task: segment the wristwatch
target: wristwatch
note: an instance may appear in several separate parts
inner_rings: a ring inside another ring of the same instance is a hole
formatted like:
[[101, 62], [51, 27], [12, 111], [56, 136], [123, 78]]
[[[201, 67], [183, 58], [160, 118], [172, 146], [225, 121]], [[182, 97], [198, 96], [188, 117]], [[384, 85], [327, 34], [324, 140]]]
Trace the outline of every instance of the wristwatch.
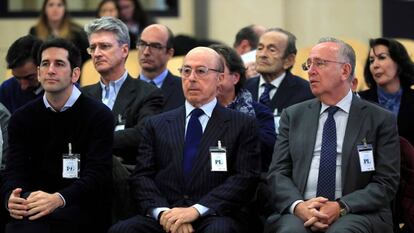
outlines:
[[346, 205], [340, 200], [337, 200], [338, 203], [340, 207], [340, 217], [345, 216], [348, 212]]

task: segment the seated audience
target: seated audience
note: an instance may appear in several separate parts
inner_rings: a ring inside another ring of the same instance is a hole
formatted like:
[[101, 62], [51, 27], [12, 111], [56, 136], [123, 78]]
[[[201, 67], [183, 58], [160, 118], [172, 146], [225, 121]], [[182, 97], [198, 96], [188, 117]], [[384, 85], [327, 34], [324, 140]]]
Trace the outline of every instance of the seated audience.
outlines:
[[258, 180], [260, 169], [260, 163], [257, 126], [255, 120], [245, 114], [225, 108], [218, 104], [216, 99], [219, 82], [223, 77], [224, 65], [220, 57], [214, 50], [204, 47], [197, 47], [189, 52], [184, 58], [181, 74], [183, 81], [183, 89], [186, 100], [185, 106], [149, 118], [142, 132], [144, 137], [137, 153], [137, 165], [131, 177], [131, 183], [134, 196], [141, 211], [135, 216], [112, 226], [109, 232], [160, 232], [251, 232], [248, 225], [249, 215], [244, 209], [247, 203], [252, 199]]
[[7, 209], [12, 219], [6, 226], [6, 233], [32, 232], [41, 233], [56, 232], [106, 232], [107, 228], [110, 223], [110, 205], [107, 199], [111, 175], [111, 149], [113, 139], [112, 135], [114, 124], [111, 112], [102, 104], [83, 95], [74, 84], [79, 79], [81, 58], [78, 50], [72, 43], [60, 38], [43, 43], [39, 51], [39, 70], [38, 78], [45, 91], [43, 97], [31, 102], [18, 110], [12, 115], [9, 124], [9, 153], [4, 174], [4, 183], [1, 190], [2, 199], [7, 203]]
[[364, 70], [365, 81], [370, 89], [358, 93], [362, 98], [376, 103], [392, 112], [397, 118], [398, 129], [399, 135], [407, 139], [414, 146], [414, 90], [410, 88], [414, 83], [414, 64], [404, 46], [396, 40], [387, 38], [370, 39], [370, 50], [366, 62]]
[[0, 87], [0, 102], [12, 113], [28, 102], [38, 97], [43, 95], [43, 90], [37, 78], [37, 53], [42, 41], [30, 35], [29, 35], [18, 38], [9, 48], [6, 57], [7, 66], [11, 71], [13, 76], [2, 83]]
[[119, 17], [120, 12], [120, 8], [118, 2], [118, 0], [102, 0], [97, 7], [96, 16], [98, 18], [106, 16], [117, 18]]

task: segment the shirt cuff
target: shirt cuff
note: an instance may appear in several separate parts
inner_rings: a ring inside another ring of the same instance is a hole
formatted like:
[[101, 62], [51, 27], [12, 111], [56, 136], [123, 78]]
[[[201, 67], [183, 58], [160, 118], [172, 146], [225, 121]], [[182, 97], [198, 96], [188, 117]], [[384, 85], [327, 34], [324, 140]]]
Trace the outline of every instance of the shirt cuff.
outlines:
[[206, 215], [206, 214], [209, 210], [209, 208], [199, 204], [195, 204], [191, 207], [193, 207], [199, 212], [200, 216], [202, 216]]
[[163, 211], [169, 210], [169, 208], [165, 207], [158, 207], [160, 208], [155, 208], [151, 210], [151, 216], [157, 221], [159, 221], [159, 217], [158, 219], [160, 213]]
[[294, 214], [295, 207], [300, 203], [305, 202], [302, 200], [298, 200], [294, 202], [292, 202], [294, 203], [290, 206], [289, 211], [290, 214]]
[[63, 203], [64, 204], [60, 207], [58, 208], [64, 208], [66, 206], [66, 202], [64, 197], [59, 193], [57, 191], [58, 196], [62, 199]]

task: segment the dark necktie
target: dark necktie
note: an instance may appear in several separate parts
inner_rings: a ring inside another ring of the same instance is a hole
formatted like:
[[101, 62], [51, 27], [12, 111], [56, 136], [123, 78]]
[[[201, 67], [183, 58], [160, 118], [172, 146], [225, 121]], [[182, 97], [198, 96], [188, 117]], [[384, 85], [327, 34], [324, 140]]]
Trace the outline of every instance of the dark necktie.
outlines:
[[262, 94], [259, 99], [259, 102], [267, 106], [269, 106], [270, 100], [270, 91], [275, 88], [275, 86], [269, 83], [265, 83], [264, 85], [263, 83], [264, 88], [265, 88], [263, 93]]
[[196, 108], [191, 112], [191, 116], [188, 123], [187, 127], [184, 147], [183, 162], [183, 168], [184, 177], [187, 181], [192, 168], [192, 166], [198, 152], [198, 148], [201, 140], [202, 134], [202, 126], [198, 118], [204, 114], [203, 110]]
[[156, 87], [158, 86], [156, 84], [152, 79], [149, 83]]
[[336, 168], [336, 164], [337, 150], [336, 152], [337, 142], [336, 127], [334, 118], [334, 114], [340, 109], [336, 106], [332, 106], [327, 109], [328, 113], [328, 117], [324, 124], [322, 137], [321, 148], [319, 171], [317, 190], [316, 197], [321, 196], [327, 198], [332, 201], [335, 200], [335, 190]]

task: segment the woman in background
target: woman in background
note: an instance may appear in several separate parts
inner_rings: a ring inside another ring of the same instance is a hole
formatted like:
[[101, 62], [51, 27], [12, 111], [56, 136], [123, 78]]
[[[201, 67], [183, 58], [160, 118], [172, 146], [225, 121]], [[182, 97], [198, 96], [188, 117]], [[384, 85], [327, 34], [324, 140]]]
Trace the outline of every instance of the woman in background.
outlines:
[[370, 39], [370, 49], [364, 70], [365, 81], [370, 89], [358, 93], [362, 98], [376, 103], [392, 112], [397, 118], [399, 135], [407, 139], [414, 146], [414, 90], [410, 89], [414, 82], [414, 64], [408, 54], [404, 46], [396, 40], [387, 38]]
[[86, 34], [81, 26], [75, 23], [70, 19], [69, 14], [67, 10], [67, 5], [66, 0], [44, 0], [41, 11], [39, 20], [35, 26], [31, 27], [29, 33], [39, 38], [44, 41], [54, 38], [63, 38], [69, 40], [74, 43], [81, 53], [82, 57], [82, 63], [89, 59], [90, 57], [86, 50], [89, 45], [88, 40]]
[[120, 14], [119, 18], [126, 24], [129, 30], [130, 38], [131, 39], [130, 48], [135, 48], [137, 39], [144, 28], [151, 24], [155, 23], [146, 13], [138, 0], [118, 0], [120, 8]]
[[97, 8], [96, 17], [98, 18], [106, 16], [114, 17], [115, 18], [119, 18], [120, 10], [119, 4], [118, 4], [117, 0], [102, 0], [99, 4]]

